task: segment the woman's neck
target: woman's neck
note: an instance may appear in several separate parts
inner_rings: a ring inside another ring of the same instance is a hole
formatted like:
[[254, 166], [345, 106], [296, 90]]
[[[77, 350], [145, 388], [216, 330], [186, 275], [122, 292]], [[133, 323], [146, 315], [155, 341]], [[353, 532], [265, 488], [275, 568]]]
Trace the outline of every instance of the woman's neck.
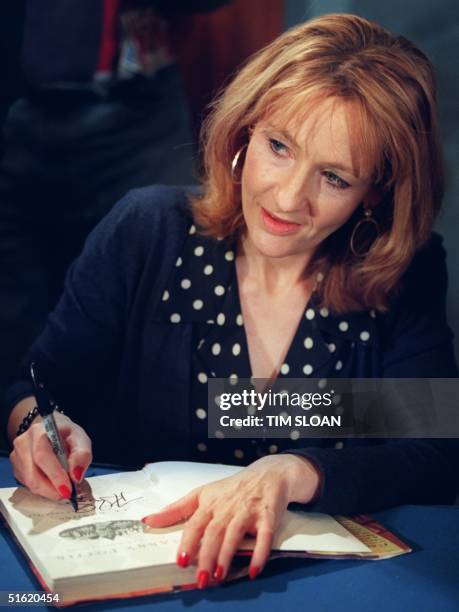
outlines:
[[250, 285], [250, 289], [255, 292], [260, 292], [271, 297], [284, 295], [288, 292], [302, 288], [309, 288], [310, 283], [305, 274], [311, 255], [308, 253], [286, 257], [272, 258], [265, 256], [254, 248], [251, 242], [243, 235], [238, 241], [236, 263], [239, 278], [244, 278], [246, 284]]

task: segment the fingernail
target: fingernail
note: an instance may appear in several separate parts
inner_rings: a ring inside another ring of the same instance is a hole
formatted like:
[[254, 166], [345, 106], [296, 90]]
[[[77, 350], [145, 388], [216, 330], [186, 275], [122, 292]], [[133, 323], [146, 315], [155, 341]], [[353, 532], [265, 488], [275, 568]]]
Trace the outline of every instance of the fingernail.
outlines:
[[58, 488], [58, 490], [60, 494], [63, 498], [69, 499], [71, 496], [71, 492], [70, 488], [65, 485], [60, 485]]
[[219, 582], [220, 581], [222, 580], [224, 569], [222, 565], [217, 565], [214, 574], [214, 579]]
[[251, 566], [249, 569], [249, 578], [253, 580], [254, 579], [255, 579], [260, 572], [260, 567], [258, 566]]
[[148, 516], [144, 516], [146, 517], [141, 518], [141, 522], [145, 523], [146, 525], [148, 522]]
[[74, 478], [79, 482], [81, 481], [82, 475], [84, 471], [84, 468], [81, 466], [76, 466], [73, 471]]
[[199, 589], [203, 589], [207, 587], [208, 585], [210, 575], [208, 570], [201, 570], [199, 573], [197, 583]]
[[181, 552], [178, 557], [177, 560], [177, 564], [182, 567], [187, 567], [190, 559], [189, 555], [185, 552]]

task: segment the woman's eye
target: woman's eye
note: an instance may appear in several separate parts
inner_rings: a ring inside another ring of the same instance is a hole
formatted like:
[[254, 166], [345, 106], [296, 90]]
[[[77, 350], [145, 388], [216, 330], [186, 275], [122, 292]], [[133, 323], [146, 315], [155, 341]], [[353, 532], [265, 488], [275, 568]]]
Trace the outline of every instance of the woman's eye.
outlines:
[[281, 142], [273, 138], [268, 138], [269, 145], [271, 149], [276, 155], [280, 155], [286, 152], [287, 149], [285, 145]]
[[345, 189], [349, 187], [351, 185], [345, 181], [333, 172], [329, 171], [324, 171], [323, 174], [327, 180], [327, 181], [331, 187], [339, 189]]

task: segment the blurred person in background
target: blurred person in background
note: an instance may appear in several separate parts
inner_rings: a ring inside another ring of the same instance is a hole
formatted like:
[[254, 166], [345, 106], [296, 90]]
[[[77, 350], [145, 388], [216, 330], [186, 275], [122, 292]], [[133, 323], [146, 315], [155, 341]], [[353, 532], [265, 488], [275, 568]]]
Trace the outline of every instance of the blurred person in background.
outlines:
[[[26, 348], [42, 327], [61, 290], [64, 274], [69, 264], [78, 254], [88, 233], [130, 188], [155, 183], [184, 185], [193, 182], [193, 146], [188, 106], [179, 72], [170, 43], [175, 25], [180, 24], [180, 33], [189, 13], [210, 11], [226, 4], [229, 0], [201, 0], [190, 2], [181, 0], [26, 0], [21, 64], [25, 75], [26, 94], [13, 103], [5, 120], [3, 139], [4, 152], [0, 168], [0, 395], [15, 370]], [[19, 35], [22, 6], [14, 11], [6, 10]], [[4, 42], [12, 49], [11, 34]]]

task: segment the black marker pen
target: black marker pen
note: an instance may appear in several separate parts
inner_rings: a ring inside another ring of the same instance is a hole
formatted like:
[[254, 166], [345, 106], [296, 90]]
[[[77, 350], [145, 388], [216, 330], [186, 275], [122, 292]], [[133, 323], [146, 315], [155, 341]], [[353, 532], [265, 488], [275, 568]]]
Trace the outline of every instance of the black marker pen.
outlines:
[[[53, 413], [55, 406], [54, 402], [50, 398], [47, 393], [44, 384], [39, 375], [37, 368], [36, 363], [31, 363], [30, 368], [31, 377], [34, 385], [35, 395], [37, 401], [38, 411], [43, 420], [44, 427], [52, 448], [64, 470], [69, 474], [69, 469], [68, 460], [65, 452], [63, 443], [56, 425]], [[69, 475], [71, 486], [71, 496], [69, 500], [76, 513], [78, 510], [77, 495], [75, 485]]]

